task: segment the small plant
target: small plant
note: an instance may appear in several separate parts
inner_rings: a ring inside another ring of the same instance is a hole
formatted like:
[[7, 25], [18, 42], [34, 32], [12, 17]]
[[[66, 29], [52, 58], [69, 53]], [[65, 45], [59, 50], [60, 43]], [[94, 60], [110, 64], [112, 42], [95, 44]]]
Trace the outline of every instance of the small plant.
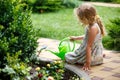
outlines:
[[10, 54], [7, 54], [7, 62], [8, 64], [4, 67], [6, 68], [1, 69], [1, 72], [5, 75], [7, 75], [5, 76], [10, 78], [5, 80], [23, 80], [28, 76], [30, 75], [29, 72], [31, 69], [31, 67], [27, 67], [29, 66], [25, 63], [20, 61], [20, 59], [18, 58], [21, 53], [21, 51], [18, 52], [17, 51], [15, 55], [14, 53], [11, 57]]
[[39, 80], [61, 80], [63, 78], [64, 66], [62, 61], [53, 61], [55, 62], [50, 62], [52, 63], [45, 65], [47, 66], [41, 67], [36, 67], [35, 71], [36, 70], [37, 71], [37, 75], [36, 75]]

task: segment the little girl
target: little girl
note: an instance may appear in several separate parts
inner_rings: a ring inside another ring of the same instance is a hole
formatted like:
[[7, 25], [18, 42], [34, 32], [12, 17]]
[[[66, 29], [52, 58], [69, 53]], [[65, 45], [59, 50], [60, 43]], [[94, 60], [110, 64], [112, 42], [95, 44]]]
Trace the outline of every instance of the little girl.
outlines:
[[78, 49], [77, 49], [73, 52], [68, 52], [65, 56], [66, 62], [73, 64], [75, 63], [84, 64], [83, 69], [86, 70], [90, 70], [90, 66], [92, 65], [96, 65], [104, 63], [103, 62], [103, 54], [102, 56], [103, 51], [102, 40], [102, 36], [106, 35], [105, 34], [104, 26], [103, 25], [99, 17], [96, 12], [96, 9], [90, 4], [86, 3], [84, 4], [83, 4], [79, 7], [76, 9], [76, 13], [78, 18], [80, 21], [81, 22], [84, 24], [82, 25], [86, 25], [85, 30], [86, 28], [86, 32], [84, 36], [71, 36], [70, 39], [73, 40], [81, 40], [83, 39], [82, 43]]

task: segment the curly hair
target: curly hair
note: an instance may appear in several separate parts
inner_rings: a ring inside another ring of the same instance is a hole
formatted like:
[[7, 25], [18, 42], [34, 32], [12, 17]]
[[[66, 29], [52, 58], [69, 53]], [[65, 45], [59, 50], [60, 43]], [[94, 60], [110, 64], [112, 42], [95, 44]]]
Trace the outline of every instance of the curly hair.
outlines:
[[92, 25], [96, 22], [99, 26], [100, 27], [101, 33], [104, 37], [105, 33], [105, 29], [102, 22], [100, 18], [97, 14], [95, 7], [93, 5], [86, 3], [81, 5], [77, 8], [76, 9], [76, 14], [78, 18], [83, 24], [88, 25]]

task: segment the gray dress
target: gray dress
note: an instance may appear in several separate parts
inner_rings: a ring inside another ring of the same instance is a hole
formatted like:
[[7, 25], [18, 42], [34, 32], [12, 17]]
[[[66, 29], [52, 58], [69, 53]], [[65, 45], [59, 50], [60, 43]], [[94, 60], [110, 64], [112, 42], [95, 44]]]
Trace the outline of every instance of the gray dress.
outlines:
[[[77, 48], [74, 52], [70, 52], [66, 53], [65, 57], [66, 61], [67, 62], [72, 64], [77, 63], [84, 64], [86, 60], [86, 49], [88, 37], [88, 29], [90, 28], [86, 27], [85, 36], [83, 40], [81, 45], [80, 45], [78, 49]], [[96, 65], [104, 63], [103, 62], [103, 54], [102, 56], [103, 48], [102, 41], [101, 32], [99, 27], [97, 23], [93, 24], [98, 28], [99, 31], [95, 38], [95, 39], [92, 45], [91, 58], [91, 65]]]

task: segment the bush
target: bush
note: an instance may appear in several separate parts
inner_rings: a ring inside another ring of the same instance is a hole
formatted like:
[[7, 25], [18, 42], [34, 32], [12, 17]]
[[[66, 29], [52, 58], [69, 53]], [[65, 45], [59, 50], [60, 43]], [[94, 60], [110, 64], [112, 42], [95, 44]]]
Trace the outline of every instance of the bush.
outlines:
[[103, 40], [104, 44], [105, 47], [109, 49], [118, 50], [120, 51], [120, 26], [119, 28], [120, 22], [120, 18], [115, 18], [117, 19], [111, 20], [111, 24], [108, 25], [109, 27], [108, 31], [109, 29], [108, 33], [109, 37], [107, 37]]
[[87, 1], [91, 1], [102, 2], [107, 2], [118, 3], [119, 5], [120, 1], [120, 0], [84, 0]]
[[62, 0], [25, 0], [25, 1], [28, 5], [32, 7], [33, 12], [40, 12], [40, 13], [54, 11], [58, 10], [62, 7], [61, 2], [62, 4]]
[[112, 0], [113, 3], [117, 3], [120, 4], [120, 0]]
[[33, 12], [38, 12], [42, 13], [45, 12], [49, 12], [56, 11], [63, 8], [73, 8], [79, 5], [79, 1], [77, 0], [24, 0], [24, 2], [25, 2], [30, 6], [32, 7]]
[[93, 1], [104, 2], [112, 2], [112, 0], [90, 0]]
[[78, 6], [79, 6], [79, 1], [77, 0], [63, 0], [62, 5], [66, 7], [67, 8], [74, 8]]
[[108, 35], [107, 37], [106, 35], [103, 39], [103, 44], [106, 49], [112, 49], [113, 45], [112, 42], [114, 42], [109, 40], [112, 40], [110, 36]]
[[20, 60], [25, 61], [29, 60], [29, 59], [34, 52], [35, 52], [36, 46], [36, 40], [35, 33], [32, 27], [33, 27], [31, 22], [30, 15], [31, 13], [26, 4], [22, 3], [21, 4], [21, 0], [0, 0], [0, 56], [1, 54], [0, 59], [0, 68], [4, 68], [7, 63], [8, 63], [7, 60], [7, 56], [8, 52], [10, 56], [16, 54], [16, 52], [22, 51], [21, 52], [20, 57], [19, 55]]
[[28, 75], [28, 70], [26, 62], [30, 60], [28, 59], [32, 56], [31, 55], [35, 53], [36, 45], [36, 40], [35, 33], [33, 29], [32, 23], [30, 17], [31, 12], [27, 5], [21, 2], [21, 0], [0, 0], [0, 73], [1, 79], [11, 80], [15, 80], [15, 79], [19, 80]]

